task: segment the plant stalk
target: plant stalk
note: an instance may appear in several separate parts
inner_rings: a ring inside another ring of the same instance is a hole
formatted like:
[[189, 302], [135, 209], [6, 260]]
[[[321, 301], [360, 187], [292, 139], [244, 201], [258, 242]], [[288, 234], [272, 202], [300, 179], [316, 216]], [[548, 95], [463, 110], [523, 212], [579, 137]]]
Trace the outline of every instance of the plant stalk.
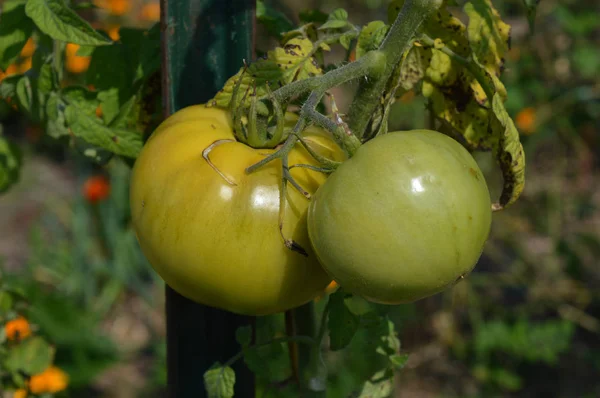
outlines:
[[351, 105], [349, 112], [350, 118], [348, 123], [351, 131], [361, 139], [392, 74], [395, 68], [401, 60], [405, 52], [409, 49], [418, 29], [426, 18], [441, 6], [442, 0], [406, 0], [400, 12], [379, 49], [386, 59], [385, 68], [378, 77], [368, 76], [371, 78], [361, 81], [358, 92]]

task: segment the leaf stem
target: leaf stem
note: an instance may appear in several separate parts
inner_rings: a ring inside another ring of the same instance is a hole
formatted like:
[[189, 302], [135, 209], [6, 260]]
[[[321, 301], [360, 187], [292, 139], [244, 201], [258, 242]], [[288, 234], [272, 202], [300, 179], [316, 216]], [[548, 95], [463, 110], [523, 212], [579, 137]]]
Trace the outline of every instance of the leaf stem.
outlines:
[[357, 78], [375, 73], [381, 69], [384, 59], [376, 51], [372, 51], [356, 61], [347, 64], [339, 68], [330, 71], [322, 75], [313, 77], [306, 79], [293, 82], [278, 89], [273, 92], [274, 99], [284, 103], [293, 97], [305, 94], [311, 91], [316, 90], [323, 92], [327, 90]]
[[300, 335], [295, 336], [289, 336], [285, 337], [275, 338], [266, 342], [260, 343], [255, 344], [240, 351], [229, 359], [224, 363], [223, 368], [230, 367], [236, 362], [243, 357], [244, 353], [249, 350], [253, 350], [261, 347], [273, 344], [278, 344], [292, 342], [296, 342], [308, 345], [315, 345], [316, 341], [312, 337], [308, 336]]

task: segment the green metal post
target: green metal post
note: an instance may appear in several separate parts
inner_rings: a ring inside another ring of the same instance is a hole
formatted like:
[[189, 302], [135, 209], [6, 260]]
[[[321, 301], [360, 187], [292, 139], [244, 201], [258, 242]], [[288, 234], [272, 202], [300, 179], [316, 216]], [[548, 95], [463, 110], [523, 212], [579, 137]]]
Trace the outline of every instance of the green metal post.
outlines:
[[[166, 117], [186, 106], [205, 102], [217, 92], [226, 80], [242, 66], [244, 59], [251, 61], [254, 47], [255, 15], [255, 0], [161, 0], [162, 67], [163, 106]], [[234, 337], [237, 327], [251, 323], [253, 318], [241, 316], [197, 304], [181, 296], [167, 286], [166, 290], [168, 391], [168, 398], [201, 398], [206, 396], [203, 384], [203, 373], [216, 361], [223, 363], [240, 349]], [[236, 372], [235, 397], [254, 397], [254, 377], [241, 360], [233, 367]]]

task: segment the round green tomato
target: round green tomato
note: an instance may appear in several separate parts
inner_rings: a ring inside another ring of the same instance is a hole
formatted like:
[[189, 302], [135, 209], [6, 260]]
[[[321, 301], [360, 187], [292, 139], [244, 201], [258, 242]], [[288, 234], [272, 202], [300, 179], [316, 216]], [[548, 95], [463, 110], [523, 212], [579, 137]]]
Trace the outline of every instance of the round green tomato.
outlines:
[[379, 303], [396, 304], [414, 301], [440, 292], [470, 272], [480, 257], [491, 227], [491, 202], [489, 192], [483, 175], [474, 159], [458, 142], [438, 132], [426, 130], [414, 130], [405, 132], [392, 132], [365, 143], [352, 158], [343, 163], [318, 190], [309, 207], [308, 226], [311, 243], [323, 267], [344, 289]]
[[[242, 314], [261, 315], [284, 311], [308, 302], [323, 291], [331, 279], [320, 266], [310, 247], [306, 223], [308, 200], [293, 188], [288, 188], [283, 231], [286, 238], [291, 238], [309, 252], [306, 257], [285, 247], [279, 228], [281, 161], [274, 161], [250, 174], [245, 174], [245, 169], [274, 151], [269, 149], [257, 150], [235, 141], [231, 121], [226, 111], [197, 105], [179, 111], [163, 122], [148, 140], [136, 162], [132, 173], [130, 199], [133, 223], [141, 248], [153, 267], [168, 285], [184, 296], [203, 304]], [[321, 130], [313, 130], [305, 137], [313, 149], [323, 155], [341, 160], [342, 152]], [[323, 174], [306, 168], [292, 168], [292, 176], [308, 191], [313, 194], [326, 178]], [[299, 163], [317, 165], [305, 149], [299, 145], [289, 155], [289, 166]]]

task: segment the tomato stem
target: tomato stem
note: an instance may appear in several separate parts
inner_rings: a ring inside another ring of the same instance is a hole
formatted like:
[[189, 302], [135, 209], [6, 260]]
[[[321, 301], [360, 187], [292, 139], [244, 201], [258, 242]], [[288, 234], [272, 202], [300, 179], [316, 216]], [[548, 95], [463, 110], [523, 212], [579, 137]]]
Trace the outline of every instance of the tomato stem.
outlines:
[[442, 4], [442, 0], [406, 0], [401, 10], [380, 47], [378, 51], [384, 55], [384, 69], [376, 76], [369, 75], [370, 78], [361, 81], [358, 92], [350, 107], [350, 117], [349, 124], [350, 128], [359, 138], [363, 137], [367, 126], [377, 106], [389, 80], [395, 68], [401, 61], [404, 54], [410, 47], [418, 29], [431, 13], [435, 12]]

